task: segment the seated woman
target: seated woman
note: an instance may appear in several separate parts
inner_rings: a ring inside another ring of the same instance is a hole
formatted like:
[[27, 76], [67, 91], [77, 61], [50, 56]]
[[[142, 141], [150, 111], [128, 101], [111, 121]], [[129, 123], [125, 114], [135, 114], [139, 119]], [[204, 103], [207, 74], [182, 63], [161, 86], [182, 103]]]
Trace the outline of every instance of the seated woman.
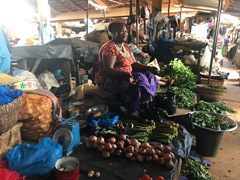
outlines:
[[109, 30], [112, 35], [112, 40], [109, 41], [102, 46], [99, 53], [99, 69], [95, 76], [95, 81], [99, 87], [99, 88], [109, 90], [118, 93], [120, 96], [122, 101], [127, 108], [130, 113], [137, 111], [139, 108], [141, 103], [145, 103], [151, 100], [155, 94], [156, 90], [159, 86], [159, 82], [153, 73], [157, 72], [157, 68], [143, 65], [135, 61], [135, 59], [130, 49], [125, 42], [128, 36], [127, 30], [124, 24], [119, 22], [114, 22], [109, 25]]

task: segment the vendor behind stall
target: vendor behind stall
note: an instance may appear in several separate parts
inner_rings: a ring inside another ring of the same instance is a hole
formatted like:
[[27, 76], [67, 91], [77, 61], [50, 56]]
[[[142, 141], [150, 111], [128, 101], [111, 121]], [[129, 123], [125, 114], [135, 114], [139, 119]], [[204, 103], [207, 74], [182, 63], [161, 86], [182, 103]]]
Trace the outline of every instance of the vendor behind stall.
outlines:
[[172, 58], [172, 55], [170, 47], [171, 47], [171, 42], [172, 44], [173, 40], [168, 40], [169, 34], [166, 30], [162, 30], [160, 33], [160, 37], [157, 40], [155, 44], [155, 47], [151, 60], [154, 60], [156, 57], [159, 63], [160, 62], [163, 64], [168, 64]]
[[[159, 82], [155, 75], [151, 73], [157, 72], [157, 68], [144, 65], [137, 62], [136, 61], [133, 54], [131, 50], [125, 42], [128, 36], [126, 26], [122, 23], [118, 22], [114, 22], [109, 25], [109, 30], [112, 36], [112, 40], [109, 41], [102, 46], [99, 53], [99, 69], [95, 76], [95, 81], [99, 88], [115, 92], [120, 96], [121, 100], [128, 109], [129, 112], [132, 113], [140, 109], [140, 104], [144, 104], [150, 101], [155, 94], [156, 91], [159, 86]], [[173, 83], [173, 80], [167, 80], [161, 77], [160, 81], [166, 85], [168, 82]]]

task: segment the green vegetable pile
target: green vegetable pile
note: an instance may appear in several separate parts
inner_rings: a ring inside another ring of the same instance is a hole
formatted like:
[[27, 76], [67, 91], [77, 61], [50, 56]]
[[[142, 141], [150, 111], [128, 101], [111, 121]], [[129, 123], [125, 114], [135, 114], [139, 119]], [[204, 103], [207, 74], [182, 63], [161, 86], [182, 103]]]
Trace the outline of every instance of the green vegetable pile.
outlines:
[[219, 86], [214, 84], [212, 85], [206, 85], [206, 87], [214, 89], [227, 90], [227, 88], [223, 86]]
[[177, 77], [173, 85], [169, 90], [171, 92], [175, 94], [176, 94], [176, 99], [178, 108], [188, 108], [192, 106], [193, 106], [194, 102], [193, 100], [196, 94], [192, 92], [192, 89], [196, 88], [196, 83], [197, 77], [192, 73], [191, 69], [183, 64], [181, 60], [176, 60], [178, 61], [172, 61], [167, 65], [164, 66], [160, 71], [160, 76], [162, 77], [169, 78], [167, 79], [174, 77], [177, 73]]
[[194, 89], [196, 86], [196, 82], [197, 78], [191, 70], [191, 69], [183, 64], [181, 60], [176, 60], [178, 61], [171, 61], [168, 65], [164, 65], [164, 66], [160, 71], [160, 76], [163, 77], [167, 78], [169, 79], [173, 77], [177, 74], [177, 78], [174, 83], [173, 85], [179, 87], [183, 88]]
[[200, 102], [194, 105], [194, 106], [197, 111], [204, 111], [216, 113], [221, 114], [233, 113], [237, 112], [232, 109], [227, 107], [225, 103], [211, 103], [207, 102], [200, 100], [202, 101], [198, 101]]
[[210, 174], [206, 171], [207, 167], [207, 165], [196, 160], [188, 159], [187, 160], [185, 163], [183, 163], [181, 171], [181, 176], [185, 176], [190, 180], [211, 180], [212, 178]]
[[195, 98], [195, 93], [193, 93], [190, 89], [184, 88], [175, 87], [171, 87], [168, 91], [172, 92], [172, 93], [176, 94], [176, 99], [178, 108], [188, 108], [193, 106], [194, 102], [193, 100], [190, 100]]
[[216, 117], [209, 114], [205, 112], [199, 111], [200, 112], [195, 112], [193, 115], [193, 124], [203, 127], [206, 127], [211, 129], [220, 130], [225, 130], [233, 128], [236, 125], [227, 122], [223, 120], [219, 119], [216, 118]]

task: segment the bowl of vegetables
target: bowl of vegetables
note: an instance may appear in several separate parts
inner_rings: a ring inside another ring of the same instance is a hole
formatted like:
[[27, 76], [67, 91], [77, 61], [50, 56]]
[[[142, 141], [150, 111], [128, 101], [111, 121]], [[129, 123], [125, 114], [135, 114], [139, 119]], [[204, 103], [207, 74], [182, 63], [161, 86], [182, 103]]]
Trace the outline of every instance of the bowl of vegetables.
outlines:
[[193, 110], [199, 111], [203, 111], [210, 112], [212, 114], [218, 115], [222, 115], [229, 116], [235, 113], [236, 113], [236, 111], [226, 106], [226, 104], [221, 102], [219, 103], [214, 103], [206, 102], [202, 100], [199, 101], [199, 102], [195, 104], [193, 108], [195, 109]]
[[195, 128], [196, 132], [196, 149], [200, 155], [205, 156], [213, 157], [217, 155], [223, 134], [228, 131], [233, 131], [238, 127], [237, 123], [230, 118], [226, 116], [213, 114], [201, 111], [196, 111], [198, 112], [194, 112], [191, 114], [192, 118], [192, 122]]

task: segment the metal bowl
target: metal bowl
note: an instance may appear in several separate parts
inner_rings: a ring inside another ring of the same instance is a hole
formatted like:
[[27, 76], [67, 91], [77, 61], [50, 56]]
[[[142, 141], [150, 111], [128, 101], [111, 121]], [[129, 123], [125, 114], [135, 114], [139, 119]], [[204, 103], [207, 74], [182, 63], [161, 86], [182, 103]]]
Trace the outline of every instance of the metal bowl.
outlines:
[[108, 112], [109, 111], [109, 107], [105, 105], [99, 105], [95, 106], [87, 110], [86, 115], [87, 117], [91, 117], [96, 118], [105, 116]]
[[80, 129], [81, 129], [85, 128], [88, 124], [88, 121], [86, 120], [77, 120], [77, 121], [79, 124]]

